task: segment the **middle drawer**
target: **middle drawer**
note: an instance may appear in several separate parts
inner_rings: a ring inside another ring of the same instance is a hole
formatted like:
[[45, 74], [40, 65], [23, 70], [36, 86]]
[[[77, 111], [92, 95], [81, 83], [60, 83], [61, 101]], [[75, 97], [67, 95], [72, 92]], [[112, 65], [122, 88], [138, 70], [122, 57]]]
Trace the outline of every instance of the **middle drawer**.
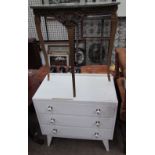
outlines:
[[38, 113], [37, 116], [38, 114], [39, 123], [42, 125], [55, 125], [64, 126], [81, 127], [94, 128], [98, 128], [113, 129], [114, 122], [114, 118], [105, 118], [99, 117], [83, 116], [66, 115], [48, 114], [44, 114]]

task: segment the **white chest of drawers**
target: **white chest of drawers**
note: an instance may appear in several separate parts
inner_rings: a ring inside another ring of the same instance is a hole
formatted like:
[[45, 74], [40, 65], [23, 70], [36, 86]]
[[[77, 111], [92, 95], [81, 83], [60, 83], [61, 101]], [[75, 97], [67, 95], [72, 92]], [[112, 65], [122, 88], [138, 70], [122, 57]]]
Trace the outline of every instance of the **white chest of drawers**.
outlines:
[[117, 109], [117, 99], [114, 85], [113, 80], [108, 81], [106, 74], [75, 74], [76, 84], [76, 96], [77, 97], [73, 98], [72, 94], [72, 83], [71, 74], [67, 73], [67, 74], [52, 73], [50, 81], [48, 81], [46, 77], [37, 91], [33, 98], [33, 101], [39, 122], [41, 128], [42, 134], [47, 135], [47, 142], [49, 146], [53, 137], [73, 138], [80, 139], [102, 140], [104, 144], [107, 151], [109, 151], [109, 140], [113, 140], [113, 135], [116, 117]]

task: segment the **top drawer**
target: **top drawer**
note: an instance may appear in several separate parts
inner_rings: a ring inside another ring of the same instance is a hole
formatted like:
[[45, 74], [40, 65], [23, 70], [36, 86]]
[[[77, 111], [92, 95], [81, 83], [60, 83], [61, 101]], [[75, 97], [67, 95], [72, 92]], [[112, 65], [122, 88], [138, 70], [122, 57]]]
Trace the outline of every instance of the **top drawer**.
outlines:
[[57, 102], [53, 101], [36, 101], [35, 99], [34, 104], [35, 108], [37, 113], [41, 113], [56, 114], [76, 115], [82, 115], [87, 116], [85, 115], [92, 116], [107, 117], [111, 117], [115, 116], [115, 115], [117, 108], [115, 104], [105, 103], [94, 103], [82, 102], [64, 101], [63, 102], [61, 101]]

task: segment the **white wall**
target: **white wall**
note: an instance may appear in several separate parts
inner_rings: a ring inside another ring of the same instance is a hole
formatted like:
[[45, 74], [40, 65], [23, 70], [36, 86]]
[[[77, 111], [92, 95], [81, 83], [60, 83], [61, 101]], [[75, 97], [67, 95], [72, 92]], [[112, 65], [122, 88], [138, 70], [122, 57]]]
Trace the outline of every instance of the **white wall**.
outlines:
[[126, 0], [118, 0], [119, 3], [120, 1], [120, 5], [118, 7], [118, 12], [117, 12], [119, 17], [126, 17]]

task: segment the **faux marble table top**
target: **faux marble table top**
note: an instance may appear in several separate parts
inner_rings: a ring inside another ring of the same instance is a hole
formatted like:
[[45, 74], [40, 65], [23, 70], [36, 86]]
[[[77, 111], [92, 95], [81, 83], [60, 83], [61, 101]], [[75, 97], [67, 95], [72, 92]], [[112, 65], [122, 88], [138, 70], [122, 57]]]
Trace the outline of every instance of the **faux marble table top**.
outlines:
[[38, 9], [45, 9], [54, 8], [52, 9], [57, 8], [87, 8], [92, 7], [111, 6], [121, 4], [118, 2], [110, 2], [112, 3], [108, 2], [103, 2], [105, 3], [101, 2], [94, 3], [92, 2], [87, 3], [89, 2], [85, 3], [67, 3], [51, 4], [41, 4], [43, 5], [38, 4], [31, 6], [31, 8]]

